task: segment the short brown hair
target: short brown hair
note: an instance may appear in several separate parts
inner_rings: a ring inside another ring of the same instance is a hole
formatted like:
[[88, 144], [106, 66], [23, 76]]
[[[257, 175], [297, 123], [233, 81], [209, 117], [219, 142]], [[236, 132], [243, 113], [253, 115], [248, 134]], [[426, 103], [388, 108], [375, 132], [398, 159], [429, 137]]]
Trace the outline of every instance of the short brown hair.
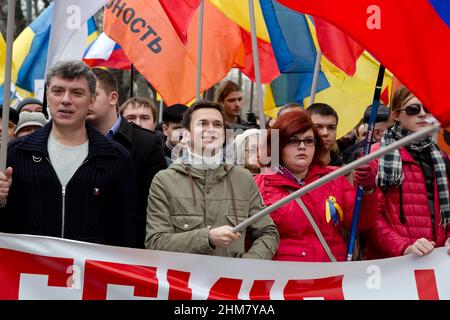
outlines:
[[[278, 158], [281, 164], [283, 163], [281, 155], [284, 147], [286, 147], [287, 143], [292, 136], [296, 134], [303, 133], [311, 129], [313, 132], [315, 140], [315, 151], [312, 164], [324, 165], [320, 159], [321, 154], [323, 153], [325, 149], [321, 138], [311, 119], [310, 114], [303, 109], [298, 109], [281, 115], [269, 130], [267, 137], [267, 156], [271, 158], [271, 147], [273, 130], [278, 130], [279, 134], [279, 153]], [[270, 167], [270, 163], [265, 165]]]
[[192, 114], [195, 110], [208, 108], [215, 109], [221, 114], [224, 125], [225, 125], [225, 119], [222, 111], [220, 105], [214, 102], [209, 101], [205, 100], [200, 100], [196, 102], [193, 105], [187, 109], [183, 116], [182, 122], [181, 123], [184, 129], [190, 130], [190, 126], [192, 115]]
[[156, 124], [157, 120], [157, 110], [153, 103], [148, 98], [142, 97], [131, 97], [122, 104], [119, 109], [119, 114], [121, 114], [122, 115], [127, 108], [130, 107], [133, 109], [139, 108], [141, 107], [146, 108], [150, 108], [152, 113], [153, 119]]
[[118, 92], [118, 84], [116, 79], [112, 73], [104, 69], [98, 68], [92, 68], [92, 71], [94, 74], [98, 83], [100, 83], [102, 88], [105, 90], [108, 95], [113, 91]]
[[223, 103], [225, 98], [231, 93], [234, 92], [240, 92], [242, 91], [239, 85], [235, 82], [230, 80], [225, 80], [219, 87], [216, 94], [216, 102], [219, 103]]
[[393, 97], [391, 105], [391, 109], [392, 111], [396, 111], [403, 108], [407, 103], [410, 100], [414, 97], [413, 93], [406, 87], [400, 87], [395, 93]]

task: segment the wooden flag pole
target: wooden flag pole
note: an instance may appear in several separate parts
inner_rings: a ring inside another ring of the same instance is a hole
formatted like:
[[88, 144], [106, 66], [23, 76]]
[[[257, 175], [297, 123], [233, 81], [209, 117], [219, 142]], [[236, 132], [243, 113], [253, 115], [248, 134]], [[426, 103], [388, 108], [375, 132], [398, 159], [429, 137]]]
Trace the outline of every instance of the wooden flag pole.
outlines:
[[6, 168], [7, 155], [8, 137], [9, 116], [10, 102], [11, 79], [12, 63], [13, 40], [14, 36], [15, 22], [15, 12], [16, 0], [8, 0], [7, 26], [6, 49], [6, 56], [4, 78], [3, 108], [2, 113], [2, 131], [0, 149], [0, 171], [4, 172]]
[[197, 65], [196, 72], [197, 70], [196, 79], [196, 101], [199, 101], [201, 98], [201, 78], [202, 62], [202, 58], [203, 36], [203, 31], [204, 9], [204, 0], [201, 0], [200, 7], [199, 22], [198, 37], [197, 58]]
[[311, 88], [310, 101], [310, 107], [315, 101], [315, 97], [317, 89], [317, 86], [320, 69], [322, 53], [320, 49], [320, 47], [317, 51], [317, 53], [314, 71], [313, 80]]
[[265, 129], [265, 120], [263, 104], [262, 89], [260, 71], [259, 58], [257, 42], [256, 27], [254, 8], [254, 0], [248, 0], [251, 29], [252, 51], [255, 71], [256, 89], [257, 95], [255, 103], [259, 112], [260, 129]]

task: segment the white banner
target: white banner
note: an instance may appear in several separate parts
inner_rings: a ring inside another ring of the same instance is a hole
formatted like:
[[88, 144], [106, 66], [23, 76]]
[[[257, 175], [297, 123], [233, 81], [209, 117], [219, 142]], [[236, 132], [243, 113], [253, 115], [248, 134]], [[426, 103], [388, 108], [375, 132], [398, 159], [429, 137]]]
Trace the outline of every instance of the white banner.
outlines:
[[407, 256], [391, 259], [333, 263], [309, 263], [266, 261], [217, 257], [106, 246], [46, 237], [0, 234], [0, 299], [151, 299], [241, 299], [245, 300], [262, 299], [404, 299], [450, 299], [450, 257], [447, 253], [447, 248], [437, 248], [427, 257]]
[[55, 0], [55, 5], [52, 20], [52, 26], [50, 35], [46, 68], [46, 72], [57, 62], [61, 60], [76, 59], [81, 60], [86, 47], [88, 36], [87, 20], [92, 16], [101, 8], [106, 4], [107, 0]]

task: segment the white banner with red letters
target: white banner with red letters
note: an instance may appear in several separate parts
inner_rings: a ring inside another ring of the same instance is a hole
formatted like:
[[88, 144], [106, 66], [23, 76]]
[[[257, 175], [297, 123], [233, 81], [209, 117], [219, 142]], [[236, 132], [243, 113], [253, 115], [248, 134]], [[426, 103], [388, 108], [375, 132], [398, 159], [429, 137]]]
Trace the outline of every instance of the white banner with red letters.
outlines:
[[217, 257], [106, 246], [46, 237], [0, 234], [0, 299], [160, 299], [241, 299], [245, 300], [288, 299], [450, 299], [450, 257], [447, 253], [447, 248], [437, 248], [427, 257], [407, 256], [390, 259], [353, 262], [329, 263], [307, 263], [268, 261]]

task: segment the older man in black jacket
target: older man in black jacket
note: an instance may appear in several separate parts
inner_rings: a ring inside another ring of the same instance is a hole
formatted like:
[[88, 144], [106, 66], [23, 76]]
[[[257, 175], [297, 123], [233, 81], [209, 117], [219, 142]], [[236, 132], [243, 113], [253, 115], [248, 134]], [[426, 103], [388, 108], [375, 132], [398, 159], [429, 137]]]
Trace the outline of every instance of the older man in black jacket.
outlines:
[[92, 124], [96, 129], [109, 138], [118, 142], [130, 152], [134, 165], [137, 181], [137, 202], [138, 218], [137, 225], [139, 232], [139, 239], [140, 247], [144, 247], [146, 221], [146, 214], [150, 184], [153, 178], [158, 171], [166, 168], [166, 163], [160, 138], [153, 132], [141, 128], [122, 117], [117, 115], [118, 87], [116, 79], [109, 71], [97, 68], [93, 68], [92, 70], [96, 78], [96, 101], [90, 109], [88, 115], [88, 122]]
[[52, 67], [46, 76], [47, 98], [52, 119], [48, 124], [29, 135], [15, 140], [8, 145], [7, 170], [0, 173], [0, 224], [0, 231], [58, 237], [103, 244], [134, 247], [139, 245], [136, 224], [136, 181], [130, 154], [119, 144], [107, 139], [95, 129], [86, 123], [88, 110], [95, 100], [95, 76], [86, 64], [80, 61], [63, 61]]

